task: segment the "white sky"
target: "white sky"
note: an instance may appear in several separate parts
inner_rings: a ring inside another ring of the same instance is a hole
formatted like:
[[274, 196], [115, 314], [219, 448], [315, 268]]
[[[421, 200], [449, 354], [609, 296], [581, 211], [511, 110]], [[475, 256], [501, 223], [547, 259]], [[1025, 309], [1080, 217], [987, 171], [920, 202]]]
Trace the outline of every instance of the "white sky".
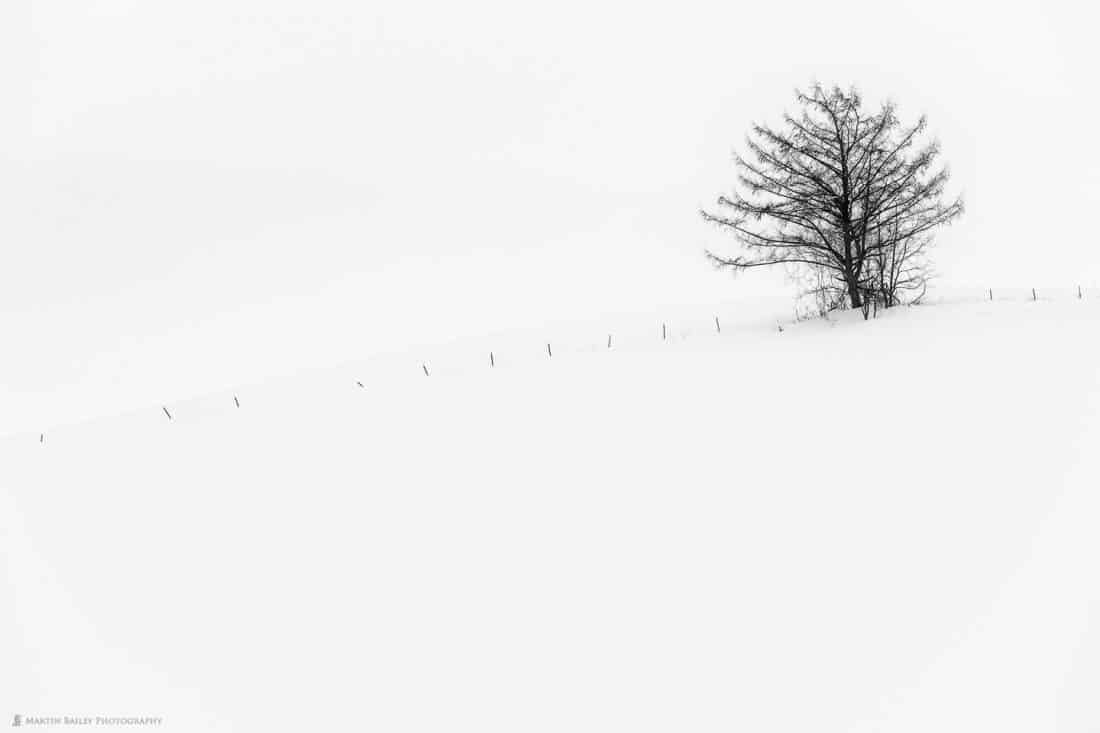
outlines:
[[998, 4], [994, 12], [960, 2], [773, 3], [553, 4], [217, 0], [170, 4], [133, 0], [7, 0], [0, 7], [0, 393], [0, 431], [29, 430], [363, 355], [371, 349], [618, 310], [735, 298], [785, 288], [780, 275], [731, 278], [709, 270], [700, 251], [723, 240], [695, 214], [733, 180], [729, 158], [751, 121], [774, 119], [791, 104], [792, 89], [813, 80], [858, 85], [868, 99], [892, 95], [910, 120], [925, 111], [969, 205], [967, 217], [942, 236], [937, 261], [945, 281], [978, 285], [1059, 286], [1100, 283], [1100, 244], [1089, 216], [1100, 201], [1100, 157], [1090, 139], [1097, 112], [1090, 19], [1067, 3]]

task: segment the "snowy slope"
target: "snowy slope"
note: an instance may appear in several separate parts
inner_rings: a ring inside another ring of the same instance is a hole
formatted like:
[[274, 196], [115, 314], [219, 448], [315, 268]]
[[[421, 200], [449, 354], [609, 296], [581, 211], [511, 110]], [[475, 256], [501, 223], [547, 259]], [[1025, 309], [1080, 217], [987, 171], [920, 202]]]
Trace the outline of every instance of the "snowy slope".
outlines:
[[423, 730], [1085, 731], [1100, 728], [1100, 643], [1099, 502], [1100, 301], [1018, 299], [898, 308], [865, 323], [853, 315], [775, 327], [774, 321], [732, 323], [718, 335], [707, 313], [672, 321], [666, 342], [654, 320], [621, 332], [607, 349], [605, 328], [560, 335], [550, 359], [541, 332], [394, 356], [238, 391], [177, 404], [149, 409], [48, 432], [10, 435], [0, 441], [0, 520], [6, 572], [0, 590], [0, 714], [162, 716], [164, 731]]

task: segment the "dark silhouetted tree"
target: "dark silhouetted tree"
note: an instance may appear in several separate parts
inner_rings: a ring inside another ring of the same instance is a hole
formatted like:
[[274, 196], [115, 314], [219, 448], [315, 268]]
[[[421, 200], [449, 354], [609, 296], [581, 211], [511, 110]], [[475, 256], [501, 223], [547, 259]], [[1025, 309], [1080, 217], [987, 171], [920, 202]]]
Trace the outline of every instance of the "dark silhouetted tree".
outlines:
[[746, 139], [747, 155], [735, 155], [738, 185], [732, 194], [719, 197], [716, 211], [702, 211], [704, 219], [732, 232], [744, 251], [731, 257], [707, 251], [707, 257], [716, 265], [737, 270], [786, 264], [811, 269], [857, 309], [869, 297], [887, 307], [896, 304], [902, 293], [922, 290], [929, 271], [924, 261], [934, 228], [956, 219], [963, 211], [962, 197], [945, 198], [948, 169], [938, 164], [940, 149], [937, 141], [920, 142], [928, 124], [923, 116], [912, 127], [901, 124], [894, 103], [885, 103], [871, 114], [864, 112], [858, 91], [814, 85], [808, 92], [796, 91], [800, 115], [785, 114], [780, 129], [756, 123]]

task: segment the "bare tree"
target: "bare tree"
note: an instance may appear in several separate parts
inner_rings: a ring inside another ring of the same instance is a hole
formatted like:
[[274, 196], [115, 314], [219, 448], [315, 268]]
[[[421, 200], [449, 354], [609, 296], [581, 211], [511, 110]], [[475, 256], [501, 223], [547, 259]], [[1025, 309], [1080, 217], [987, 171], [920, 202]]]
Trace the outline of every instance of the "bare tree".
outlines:
[[861, 307], [874, 278], [869, 276], [882, 254], [896, 252], [899, 245], [927, 247], [931, 231], [961, 215], [964, 207], [961, 198], [944, 201], [944, 190], [949, 177], [946, 167], [936, 167], [940, 151], [937, 141], [918, 145], [928, 123], [924, 117], [908, 128], [899, 121], [894, 104], [885, 102], [874, 114], [864, 114], [858, 91], [814, 85], [808, 92], [796, 91], [796, 99], [802, 110], [798, 117], [785, 113], [781, 130], [755, 123], [746, 141], [748, 156], [735, 155], [738, 190], [718, 198], [718, 213], [701, 211], [704, 219], [732, 232], [745, 250], [741, 255], [726, 256], [707, 251], [707, 257], [716, 265], [737, 270], [777, 265], [803, 266], [827, 272], [855, 309]]

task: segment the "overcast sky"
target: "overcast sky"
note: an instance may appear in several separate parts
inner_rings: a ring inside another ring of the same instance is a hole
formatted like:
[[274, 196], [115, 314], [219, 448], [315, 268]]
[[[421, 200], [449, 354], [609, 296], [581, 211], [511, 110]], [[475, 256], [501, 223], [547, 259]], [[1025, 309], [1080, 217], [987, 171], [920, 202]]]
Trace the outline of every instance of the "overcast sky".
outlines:
[[725, 276], [707, 267], [701, 249], [724, 244], [696, 215], [733, 181], [730, 157], [752, 121], [773, 121], [792, 104], [793, 88], [813, 81], [857, 85], [869, 102], [891, 96], [906, 120], [927, 113], [969, 212], [939, 239], [938, 270], [950, 284], [1067, 286], [1100, 283], [1100, 236], [1089, 223], [1100, 198], [1100, 161], [1091, 132], [1097, 118], [1093, 29], [1077, 3], [998, 4], [993, 12], [959, 2], [861, 3], [461, 3], [229, 0], [158, 3], [141, 0], [5, 0], [0, 12], [0, 432], [28, 430], [362, 355], [372, 348], [612, 311], [709, 302], [789, 289], [780, 275]]

